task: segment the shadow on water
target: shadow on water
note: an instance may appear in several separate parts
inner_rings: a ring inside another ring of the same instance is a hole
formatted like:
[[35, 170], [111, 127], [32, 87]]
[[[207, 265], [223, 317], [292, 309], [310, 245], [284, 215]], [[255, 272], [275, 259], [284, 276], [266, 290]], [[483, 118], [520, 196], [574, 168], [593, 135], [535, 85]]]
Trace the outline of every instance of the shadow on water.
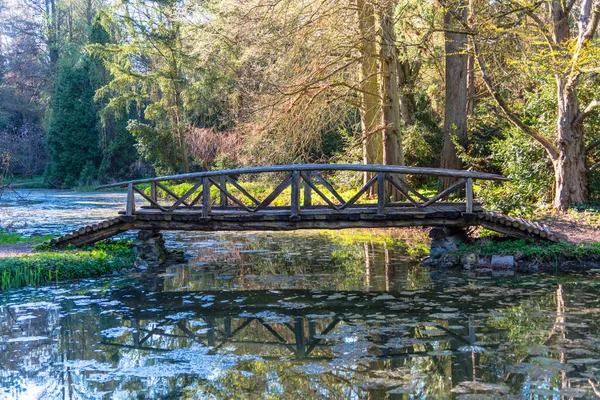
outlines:
[[100, 279], [66, 284], [52, 288], [25, 289], [7, 294], [0, 305], [0, 397], [88, 399], [97, 398], [354, 398], [358, 399], [459, 398], [488, 395], [498, 398], [591, 398], [600, 379], [600, 282], [593, 278], [580, 277], [561, 284], [550, 277], [519, 277], [500, 280], [431, 271], [417, 263], [422, 242], [395, 242], [365, 235], [355, 238], [321, 233], [250, 234], [246, 235], [172, 235], [169, 239], [192, 256], [187, 264], [116, 280]]

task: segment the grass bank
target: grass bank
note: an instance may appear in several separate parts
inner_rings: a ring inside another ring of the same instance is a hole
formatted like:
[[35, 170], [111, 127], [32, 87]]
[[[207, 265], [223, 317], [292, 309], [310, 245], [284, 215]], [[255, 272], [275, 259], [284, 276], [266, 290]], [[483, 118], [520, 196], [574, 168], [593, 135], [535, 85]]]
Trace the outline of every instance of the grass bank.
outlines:
[[449, 252], [440, 256], [431, 262], [434, 264], [445, 267], [464, 267], [468, 262], [473, 269], [482, 268], [489, 268], [492, 256], [514, 256], [515, 270], [522, 272], [547, 272], [556, 273], [573, 271], [600, 270], [600, 242], [588, 243], [574, 243], [562, 242], [558, 243], [536, 242], [532, 239], [521, 240], [485, 238], [460, 245], [457, 251]]
[[48, 284], [62, 280], [99, 276], [111, 272], [131, 268], [135, 261], [136, 257], [132, 241], [106, 241], [78, 249], [53, 250], [41, 245], [36, 246], [31, 254], [0, 258], [0, 265], [1, 291], [27, 286], [36, 286]]
[[10, 179], [5, 183], [9, 185], [9, 187], [16, 189], [44, 189], [50, 186], [44, 181], [43, 176], [35, 176], [30, 178], [17, 178], [17, 177]]
[[33, 244], [49, 240], [53, 237], [52, 235], [38, 236], [28, 237], [24, 237], [15, 233], [11, 233], [0, 229], [0, 246], [4, 245], [17, 244]]

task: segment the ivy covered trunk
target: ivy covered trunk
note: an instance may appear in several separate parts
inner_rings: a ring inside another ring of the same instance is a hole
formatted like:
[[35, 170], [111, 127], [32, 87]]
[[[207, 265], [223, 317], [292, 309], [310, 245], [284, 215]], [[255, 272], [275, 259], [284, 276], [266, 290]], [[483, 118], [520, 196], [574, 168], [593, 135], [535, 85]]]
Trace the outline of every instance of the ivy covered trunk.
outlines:
[[[572, 203], [585, 203], [588, 199], [586, 161], [586, 153], [582, 128], [578, 119], [579, 113], [578, 88], [579, 74], [573, 73], [564, 75], [559, 73], [556, 77], [558, 110], [556, 132], [556, 153], [553, 159], [555, 175], [555, 192], [553, 205], [556, 209], [564, 210]], [[560, 0], [553, 0], [550, 9], [550, 15], [553, 25], [553, 39], [557, 45], [566, 46], [570, 39], [569, 14]], [[577, 45], [582, 46], [586, 30], [586, 20], [589, 25], [589, 12], [586, 17], [585, 6], [581, 18], [580, 32]], [[575, 63], [578, 56], [577, 49], [572, 59]]]
[[558, 115], [557, 126], [558, 152], [557, 157], [553, 162], [555, 174], [555, 186], [554, 207], [561, 210], [565, 209], [572, 203], [584, 203], [588, 201], [587, 175], [586, 164], [586, 152], [581, 125], [574, 123], [578, 114], [578, 101], [576, 88], [565, 88], [561, 79], [557, 79], [558, 87]]

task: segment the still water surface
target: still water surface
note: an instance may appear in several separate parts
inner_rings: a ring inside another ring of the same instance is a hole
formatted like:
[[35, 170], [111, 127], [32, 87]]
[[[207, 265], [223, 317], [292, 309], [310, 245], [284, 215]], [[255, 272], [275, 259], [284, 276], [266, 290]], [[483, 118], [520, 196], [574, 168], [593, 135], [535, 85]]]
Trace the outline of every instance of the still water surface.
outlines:
[[[393, 243], [363, 233], [354, 236], [317, 232], [290, 233], [208, 234], [168, 234], [167, 244], [187, 251], [188, 263], [150, 272], [64, 283], [57, 286], [13, 291], [0, 297], [0, 398], [17, 399], [180, 399], [338, 398], [342, 399], [483, 398], [595, 398], [600, 392], [600, 280], [594, 275], [558, 279], [544, 275], [501, 279], [430, 270], [418, 262], [426, 245], [413, 239]], [[12, 227], [23, 232], [62, 232], [63, 223], [77, 225], [78, 212], [83, 212], [88, 220], [110, 216], [121, 207], [123, 196], [46, 192], [46, 199], [27, 206], [39, 210], [31, 212], [18, 202], [0, 204], [5, 215], [22, 215]], [[99, 204], [104, 213], [86, 205]]]

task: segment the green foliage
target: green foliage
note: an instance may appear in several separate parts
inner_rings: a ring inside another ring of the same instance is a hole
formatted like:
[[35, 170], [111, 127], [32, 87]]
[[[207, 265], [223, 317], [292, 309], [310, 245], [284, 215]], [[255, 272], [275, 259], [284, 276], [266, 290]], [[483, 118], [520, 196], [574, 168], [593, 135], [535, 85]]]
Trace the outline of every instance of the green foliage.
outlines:
[[181, 158], [176, 144], [176, 140], [168, 129], [158, 128], [152, 126], [148, 124], [142, 123], [137, 120], [129, 120], [128, 129], [133, 135], [136, 141], [135, 147], [144, 160], [152, 164], [155, 170], [158, 175], [166, 175], [176, 173], [181, 171]]
[[98, 121], [93, 103], [94, 89], [90, 79], [90, 73], [91, 63], [88, 57], [74, 53], [62, 59], [58, 75], [46, 141], [51, 160], [46, 169], [45, 176], [46, 180], [56, 187], [73, 187], [78, 183], [92, 180], [97, 174], [97, 169], [100, 159], [100, 138], [98, 130]]
[[[100, 116], [98, 129], [101, 135], [102, 158], [97, 176], [104, 181], [111, 179], [122, 180], [136, 178], [138, 174], [134, 166], [139, 156], [134, 146], [135, 140], [131, 132], [127, 129], [127, 125], [131, 109], [136, 109], [130, 101], [115, 102], [108, 107], [110, 102], [103, 98], [95, 101], [95, 112]], [[108, 45], [111, 39], [107, 27], [104, 26], [108, 17], [105, 13], [100, 13], [95, 19], [91, 27], [90, 40], [90, 47]], [[90, 55], [92, 63], [90, 79], [92, 79], [94, 88], [97, 89], [107, 84], [112, 77], [104, 64], [104, 60], [92, 51]]]
[[500, 184], [489, 182], [482, 182], [478, 193], [487, 208], [509, 214], [531, 214], [536, 207], [551, 200], [553, 176], [551, 162], [540, 145], [532, 139], [512, 128], [505, 138], [493, 138], [489, 146], [494, 155], [490, 163], [491, 168], [500, 170], [500, 172], [512, 180]]
[[24, 286], [36, 286], [50, 283], [54, 281], [98, 276], [110, 272], [132, 267], [135, 260], [135, 253], [132, 242], [126, 241], [107, 241], [77, 249], [73, 249], [61, 251], [49, 251], [44, 245], [36, 248], [45, 251], [17, 257], [0, 258], [0, 267], [1, 289], [5, 291]]
[[412, 125], [405, 127], [403, 134], [403, 144], [404, 148], [406, 165], [424, 167], [439, 166], [441, 161], [440, 157], [443, 145], [443, 132], [441, 128], [442, 122], [440, 116], [433, 110], [430, 98], [426, 94], [422, 93], [417, 97], [416, 110], [413, 116], [414, 122]]
[[219, 153], [215, 156], [214, 163], [214, 170], [226, 170], [240, 168], [241, 166], [239, 162], [228, 154], [226, 153]]

